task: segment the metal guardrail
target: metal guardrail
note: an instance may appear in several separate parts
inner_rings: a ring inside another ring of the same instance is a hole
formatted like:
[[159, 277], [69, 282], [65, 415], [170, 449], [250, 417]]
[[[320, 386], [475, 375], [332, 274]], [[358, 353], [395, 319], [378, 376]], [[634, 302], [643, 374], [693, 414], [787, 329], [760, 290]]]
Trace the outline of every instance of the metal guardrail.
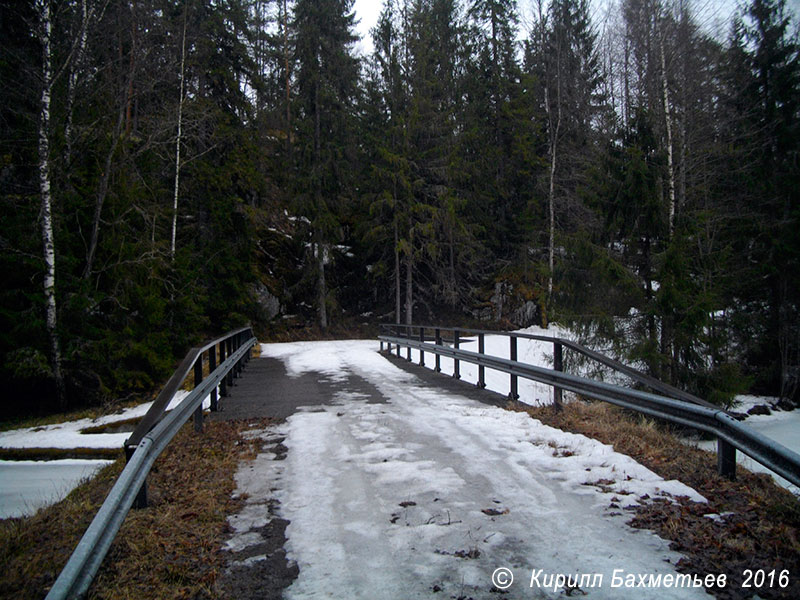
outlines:
[[[130, 509], [141, 496], [140, 491], [144, 489], [147, 475], [156, 459], [187, 420], [194, 415], [195, 429], [202, 428], [202, 402], [211, 394], [212, 410], [217, 410], [217, 386], [224, 395], [234, 376], [240, 373], [249, 357], [251, 347], [256, 341], [250, 328], [244, 328], [230, 333], [199, 348], [192, 349], [169, 380], [140, 424], [125, 444], [129, 457], [127, 464], [45, 599], [54, 600], [81, 598], [85, 596], [90, 585]], [[192, 370], [195, 375], [195, 387], [183, 401], [172, 411], [165, 413], [170, 400]], [[208, 352], [209, 375], [203, 378], [203, 355]], [[220, 349], [220, 365], [216, 365], [216, 348]]]
[[[517, 354], [517, 339], [528, 339], [553, 343], [553, 352], [554, 370], [563, 371], [563, 348], [569, 349], [616, 371], [643, 385], [668, 397], [686, 401], [720, 411], [719, 407], [685, 391], [666, 383], [571, 340], [563, 338], [515, 332], [495, 331], [473, 329], [395, 324], [389, 325], [384, 324], [380, 328], [388, 335], [394, 333], [397, 337], [414, 338], [414, 329], [418, 332], [420, 340], [429, 339], [437, 340], [438, 345], [443, 342], [442, 332], [453, 334], [452, 340], [446, 340], [457, 348], [462, 341], [461, 334], [465, 334], [478, 337], [479, 353], [483, 353], [484, 337], [488, 335], [509, 337], [510, 357], [515, 361]], [[512, 376], [510, 396], [515, 400], [518, 396], [514, 376]], [[426, 338], [426, 331], [434, 331], [433, 338]], [[483, 380], [479, 374], [479, 385], [483, 388]], [[557, 406], [560, 397], [557, 392], [556, 397]]]
[[[718, 472], [735, 479], [737, 449], [786, 479], [796, 486], [800, 486], [800, 455], [765, 436], [740, 423], [723, 409], [705, 402], [700, 405], [681, 398], [671, 398], [564, 373], [554, 355], [554, 370], [517, 362], [515, 350], [511, 352], [511, 360], [483, 354], [483, 335], [495, 332], [413, 326], [390, 325], [383, 330], [389, 332], [380, 335], [381, 351], [387, 342], [390, 354], [394, 343], [399, 357], [401, 345], [408, 348], [407, 360], [411, 360], [411, 348], [420, 350], [420, 365], [425, 366], [425, 351], [436, 356], [436, 371], [440, 370], [440, 356], [452, 358], [454, 362], [454, 377], [459, 377], [459, 360], [479, 365], [479, 386], [484, 387], [483, 369], [488, 368], [510, 374], [512, 379], [510, 396], [516, 398], [516, 378], [520, 377], [547, 384], [558, 390], [565, 390], [630, 409], [655, 417], [710, 433], [718, 438]], [[460, 332], [481, 333], [478, 353], [462, 350], [458, 346], [461, 340]], [[564, 344], [566, 339], [506, 333], [507, 335]], [[452, 346], [445, 345], [440, 331], [453, 331]], [[436, 331], [432, 344], [425, 341], [425, 329]], [[568, 347], [589, 350], [570, 341]], [[606, 364], [617, 361], [604, 357]], [[414, 329], [419, 330], [417, 336], [410, 335]], [[395, 334], [403, 331], [408, 333], [404, 336]]]

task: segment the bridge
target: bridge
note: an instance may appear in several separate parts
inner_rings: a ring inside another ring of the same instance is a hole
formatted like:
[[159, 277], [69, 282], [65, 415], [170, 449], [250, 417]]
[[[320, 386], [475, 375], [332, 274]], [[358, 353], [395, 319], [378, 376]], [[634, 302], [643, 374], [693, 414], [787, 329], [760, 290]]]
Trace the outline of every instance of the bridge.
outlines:
[[[480, 590], [501, 589], [508, 577], [532, 577], [533, 568], [549, 574], [576, 573], [610, 576], [620, 566], [631, 572], [672, 574], [676, 557], [660, 539], [632, 531], [604, 506], [644, 498], [687, 496], [698, 501], [697, 494], [679, 482], [665, 482], [634, 461], [593, 440], [545, 427], [525, 415], [497, 408], [507, 402], [507, 396], [483, 389], [487, 370], [506, 374], [512, 398], [518, 393], [520, 378], [579, 393], [714, 432], [728, 458], [735, 447], [770, 463], [800, 482], [800, 457], [749, 431], [718, 409], [693, 402], [605, 384], [514, 360], [516, 343], [525, 336], [507, 333], [510, 358], [487, 355], [483, 344], [489, 331], [393, 326], [381, 334], [380, 341], [301, 343], [264, 345], [261, 357], [251, 359], [252, 331], [244, 328], [191, 351], [128, 442], [130, 461], [47, 598], [78, 597], [85, 593], [129, 507], [146, 501], [146, 474], [155, 458], [186, 419], [194, 418], [196, 430], [203, 429], [202, 400], [211, 397], [211, 419], [269, 416], [287, 419], [284, 423], [258, 434], [270, 450], [258, 459], [261, 484], [248, 491], [248, 509], [263, 516], [229, 545], [238, 556], [230, 573], [255, 587], [239, 589], [240, 597], [262, 597], [259, 570], [276, 568], [269, 557], [282, 549], [298, 571], [287, 575], [292, 597], [429, 597], [431, 591], [482, 598]], [[188, 374], [194, 377], [196, 388], [171, 414], [163, 415], [165, 404]], [[258, 539], [268, 523], [289, 522], [284, 539]], [[462, 365], [476, 366], [477, 385], [460, 380]], [[554, 345], [554, 367], [559, 367], [555, 345], [581, 351], [566, 339], [544, 338]], [[733, 477], [728, 460], [720, 460], [720, 469]], [[441, 375], [446, 360], [452, 377]], [[670, 597], [658, 588], [654, 597]], [[498, 571], [503, 578], [489, 580]]]

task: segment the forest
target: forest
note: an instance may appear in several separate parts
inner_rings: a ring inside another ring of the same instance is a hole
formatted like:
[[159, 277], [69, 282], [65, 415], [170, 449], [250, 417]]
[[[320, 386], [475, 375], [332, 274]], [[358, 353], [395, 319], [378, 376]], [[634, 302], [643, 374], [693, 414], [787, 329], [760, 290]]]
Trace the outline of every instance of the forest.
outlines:
[[722, 405], [744, 390], [796, 401], [800, 379], [800, 130], [800, 50], [796, 18], [782, 0], [750, 0], [735, 11], [723, 36], [706, 30], [692, 0], [608, 0], [601, 14], [586, 0], [533, 0], [523, 20], [515, 0], [385, 0], [366, 57], [358, 52], [353, 0], [6, 0], [0, 3], [0, 278], [0, 363], [10, 414], [72, 408], [147, 395], [165, 379], [192, 343], [248, 322], [263, 336], [331, 335], [368, 322], [444, 322], [506, 328], [558, 322], [590, 345]]

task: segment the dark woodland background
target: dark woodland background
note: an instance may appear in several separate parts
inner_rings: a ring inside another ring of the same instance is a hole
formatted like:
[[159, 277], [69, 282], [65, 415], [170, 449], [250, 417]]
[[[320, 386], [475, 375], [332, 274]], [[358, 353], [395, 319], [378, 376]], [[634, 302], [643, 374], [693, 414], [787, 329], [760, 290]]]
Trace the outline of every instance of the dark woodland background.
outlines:
[[520, 327], [557, 321], [586, 342], [636, 364], [662, 378], [722, 404], [744, 390], [795, 399], [800, 375], [800, 168], [798, 164], [800, 84], [796, 22], [781, 0], [755, 0], [736, 11], [722, 40], [700, 26], [691, 0], [617, 0], [602, 25], [592, 21], [587, 0], [552, 0], [536, 5], [534, 22], [522, 26], [513, 0], [387, 0], [374, 33], [374, 54], [358, 58], [352, 2], [345, 0], [3, 0], [0, 4], [0, 281], [0, 362], [8, 412], [37, 412], [147, 395], [166, 377], [191, 343], [248, 322], [264, 337], [346, 334], [379, 321], [481, 323], [483, 327]]

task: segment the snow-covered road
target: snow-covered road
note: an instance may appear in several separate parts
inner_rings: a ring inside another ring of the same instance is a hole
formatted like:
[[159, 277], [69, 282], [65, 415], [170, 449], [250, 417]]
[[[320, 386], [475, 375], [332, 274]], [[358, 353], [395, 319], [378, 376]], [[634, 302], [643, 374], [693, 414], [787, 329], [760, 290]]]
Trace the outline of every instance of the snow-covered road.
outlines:
[[[230, 519], [236, 534], [228, 546], [238, 551], [259, 541], [258, 530], [266, 523], [268, 502], [280, 501], [280, 517], [288, 520], [286, 555], [299, 566], [299, 577], [285, 593], [285, 598], [498, 598], [492, 584], [492, 573], [515, 577], [504, 598], [561, 597], [566, 590], [562, 578], [572, 577], [591, 598], [684, 598], [705, 595], [704, 590], [658, 586], [649, 589], [613, 587], [614, 577], [672, 575], [679, 556], [653, 533], [627, 527], [624, 507], [645, 498], [684, 496], [703, 501], [695, 491], [678, 482], [664, 480], [626, 456], [594, 440], [548, 427], [526, 415], [492, 407], [453, 393], [424, 387], [421, 381], [378, 354], [375, 341], [315, 342], [264, 345], [262, 355], [283, 359], [290, 377], [313, 371], [333, 383], [357, 376], [372, 385], [385, 403], [368, 402], [363, 393], [339, 391], [335, 404], [299, 412], [272, 430], [252, 433], [271, 443], [281, 438], [288, 451], [284, 461], [267, 452], [240, 469], [237, 494], [247, 494], [245, 510]], [[263, 557], [249, 556], [248, 565]]]

